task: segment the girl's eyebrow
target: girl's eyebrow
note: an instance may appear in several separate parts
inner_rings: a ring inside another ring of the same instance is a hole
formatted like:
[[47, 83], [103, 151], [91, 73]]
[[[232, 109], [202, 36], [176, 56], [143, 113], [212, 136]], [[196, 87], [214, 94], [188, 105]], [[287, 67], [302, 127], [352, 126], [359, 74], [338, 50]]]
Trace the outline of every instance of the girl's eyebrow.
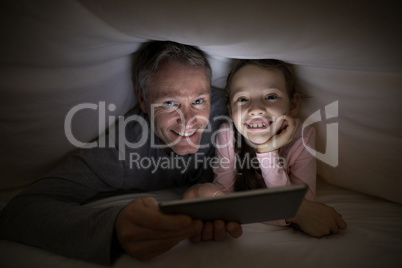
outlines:
[[[237, 88], [232, 90], [236, 92], [232, 95], [235, 96], [239, 94], [246, 94], [250, 93], [251, 90], [242, 88]], [[263, 89], [266, 90], [270, 90], [281, 91], [277, 86], [273, 85], [268, 85]]]
[[237, 91], [233, 94], [233, 98], [234, 97], [238, 95], [243, 95], [249, 93], [249, 91], [245, 90], [240, 90], [238, 91]]

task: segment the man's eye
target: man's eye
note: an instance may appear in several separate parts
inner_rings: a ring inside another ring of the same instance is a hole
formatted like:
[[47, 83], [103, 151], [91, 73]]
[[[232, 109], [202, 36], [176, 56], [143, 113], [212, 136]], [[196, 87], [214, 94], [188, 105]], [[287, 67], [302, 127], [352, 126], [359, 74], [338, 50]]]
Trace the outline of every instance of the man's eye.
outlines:
[[269, 100], [273, 100], [278, 98], [278, 96], [274, 95], [270, 95], [266, 96], [266, 99]]
[[170, 107], [174, 105], [174, 102], [172, 101], [167, 101], [162, 104], [165, 106], [166, 106]]
[[204, 100], [202, 99], [198, 99], [193, 102], [195, 104], [200, 104], [204, 102]]

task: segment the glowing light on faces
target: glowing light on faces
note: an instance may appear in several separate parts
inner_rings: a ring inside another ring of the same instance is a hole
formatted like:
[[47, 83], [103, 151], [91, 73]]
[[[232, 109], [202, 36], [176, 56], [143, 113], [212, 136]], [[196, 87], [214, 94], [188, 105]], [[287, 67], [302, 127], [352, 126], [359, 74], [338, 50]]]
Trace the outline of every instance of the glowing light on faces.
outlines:
[[267, 141], [275, 134], [273, 130], [275, 129], [274, 125], [278, 118], [289, 113], [290, 100], [286, 88], [285, 80], [283, 74], [278, 70], [267, 70], [255, 65], [248, 65], [243, 67], [234, 75], [231, 83], [230, 100], [230, 104], [231, 116], [235, 126], [240, 133], [251, 142], [257, 144], [261, 144]]
[[167, 153], [171, 150], [180, 155], [190, 154], [198, 151], [203, 131], [207, 125], [210, 111], [210, 83], [207, 75], [205, 71], [202, 67], [194, 66], [173, 62], [169, 62], [161, 65], [159, 70], [153, 77], [150, 89], [147, 96], [147, 105], [142, 101], [140, 102], [142, 110], [150, 115], [150, 120], [153, 124], [152, 128], [154, 132], [164, 144], [169, 147], [164, 149]]

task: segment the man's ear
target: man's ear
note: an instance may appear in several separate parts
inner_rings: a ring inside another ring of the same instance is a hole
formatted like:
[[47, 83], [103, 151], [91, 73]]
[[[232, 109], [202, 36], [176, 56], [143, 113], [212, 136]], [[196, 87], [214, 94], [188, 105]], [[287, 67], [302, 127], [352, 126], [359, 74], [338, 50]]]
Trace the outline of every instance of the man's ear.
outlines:
[[145, 100], [143, 98], [137, 86], [136, 85], [135, 90], [139, 104], [141, 109], [145, 114], [147, 113], [146, 108]]
[[292, 99], [290, 99], [289, 110], [289, 115], [293, 117], [295, 117], [297, 114], [299, 110], [300, 102], [300, 94], [296, 93], [295, 92]]

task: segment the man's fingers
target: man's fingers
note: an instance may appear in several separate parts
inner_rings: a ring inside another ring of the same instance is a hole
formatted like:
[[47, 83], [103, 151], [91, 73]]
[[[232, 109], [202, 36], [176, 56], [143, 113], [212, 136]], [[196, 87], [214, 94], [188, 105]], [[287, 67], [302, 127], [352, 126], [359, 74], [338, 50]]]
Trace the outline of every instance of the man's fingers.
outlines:
[[196, 234], [201, 233], [202, 225], [194, 220], [188, 227], [182, 228], [178, 230], [167, 230], [153, 229], [140, 226], [135, 226], [130, 232], [130, 236], [136, 239], [136, 241], [148, 240], [168, 239], [178, 237], [183, 237], [187, 238]]
[[204, 226], [202, 233], [202, 240], [209, 241], [207, 240], [212, 240], [214, 235], [214, 229], [213, 231], [214, 226], [213, 226], [212, 222], [206, 222], [205, 221]]
[[154, 240], [146, 240], [137, 242], [130, 245], [125, 249], [130, 255], [142, 261], [150, 259], [163, 253], [168, 251], [176, 245], [183, 240], [189, 238], [186, 236], [178, 236], [173, 238]]
[[221, 220], [215, 220], [213, 223], [214, 234], [213, 235], [215, 240], [219, 241], [220, 240], [224, 240], [226, 237], [226, 229], [225, 222]]
[[241, 236], [243, 232], [242, 229], [241, 225], [235, 222], [228, 222], [226, 225], [226, 229], [229, 234], [234, 238], [237, 238]]
[[[131, 222], [136, 225], [150, 229], [167, 230], [176, 231], [181, 229], [190, 225], [192, 221], [189, 216], [181, 215], [170, 215], [161, 213], [159, 209], [157, 201], [151, 197], [140, 197], [142, 198], [137, 198], [134, 202], [129, 204], [129, 206], [132, 205], [132, 211], [138, 215], [141, 215], [141, 217], [132, 217]], [[139, 203], [138, 206], [135, 202]]]

